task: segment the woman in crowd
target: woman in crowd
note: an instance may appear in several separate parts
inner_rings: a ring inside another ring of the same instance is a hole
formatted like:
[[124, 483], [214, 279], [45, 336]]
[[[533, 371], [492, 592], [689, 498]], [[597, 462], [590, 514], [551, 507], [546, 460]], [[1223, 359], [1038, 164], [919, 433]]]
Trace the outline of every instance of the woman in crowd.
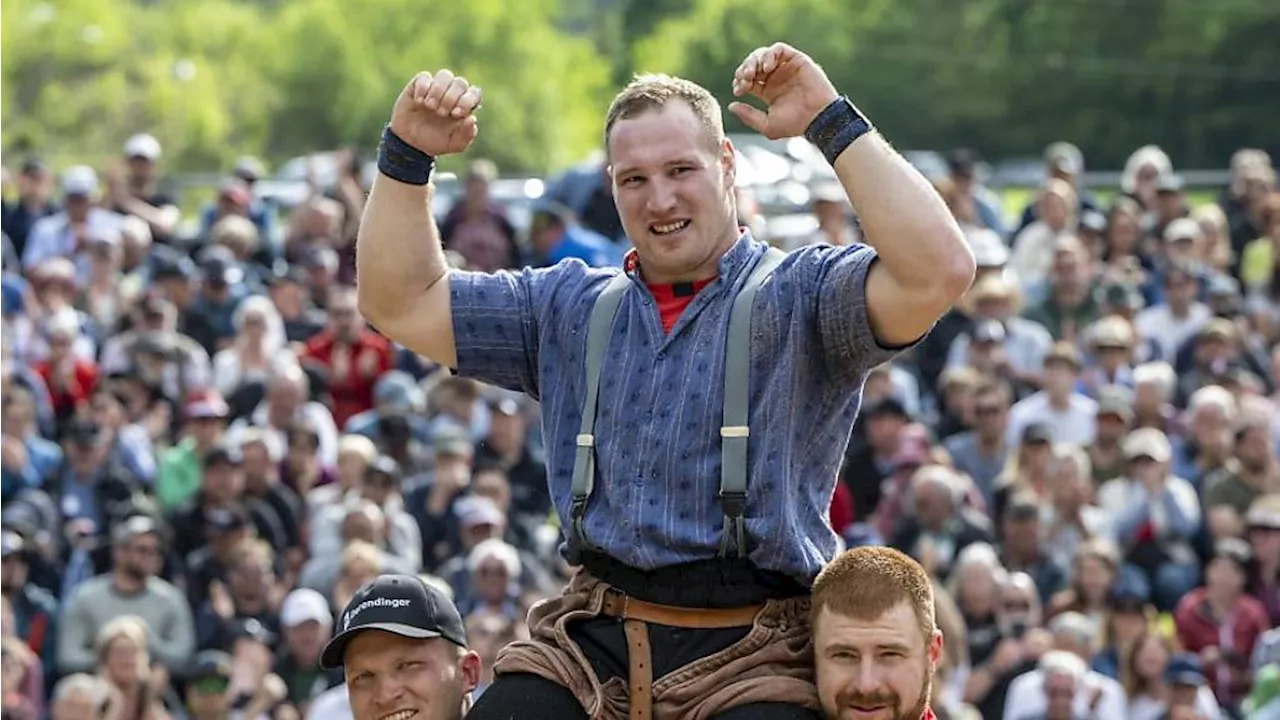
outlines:
[[[1166, 669], [1175, 650], [1173, 642], [1168, 638], [1152, 632], [1146, 632], [1136, 639], [1120, 678], [1129, 700], [1128, 720], [1161, 720], [1170, 709], [1171, 684], [1166, 678]], [[1207, 685], [1200, 685], [1195, 696], [1195, 708], [1202, 718], [1220, 718], [1219, 705]]]
[[168, 720], [169, 716], [164, 707], [163, 696], [169, 685], [167, 674], [161, 668], [152, 666], [148, 646], [148, 631], [146, 625], [136, 616], [121, 616], [109, 622], [100, 629], [95, 641], [98, 675], [109, 684], [120, 705], [118, 720]]
[[1072, 564], [1070, 586], [1053, 597], [1050, 602], [1046, 620], [1064, 612], [1076, 612], [1089, 616], [1104, 625], [1108, 609], [1107, 602], [1119, 569], [1119, 555], [1114, 545], [1106, 539], [1092, 539], [1082, 544]]
[[281, 364], [296, 361], [293, 352], [288, 348], [282, 318], [268, 297], [261, 295], [254, 295], [245, 299], [235, 311], [232, 321], [236, 334], [231, 344], [215, 354], [212, 360], [213, 386], [228, 398], [244, 385], [251, 383], [265, 383], [274, 368]]

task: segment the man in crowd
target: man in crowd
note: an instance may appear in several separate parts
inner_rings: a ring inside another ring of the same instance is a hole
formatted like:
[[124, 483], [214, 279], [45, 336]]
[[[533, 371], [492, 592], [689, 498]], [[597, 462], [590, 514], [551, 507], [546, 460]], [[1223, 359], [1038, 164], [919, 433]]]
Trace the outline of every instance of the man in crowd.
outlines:
[[94, 640], [99, 629], [111, 619], [133, 614], [143, 619], [149, 629], [151, 654], [160, 664], [171, 670], [183, 668], [195, 647], [194, 628], [191, 609], [181, 591], [156, 575], [161, 568], [162, 550], [161, 529], [152, 519], [142, 515], [136, 515], [119, 524], [113, 533], [112, 566], [111, 572], [83, 582], [66, 601], [61, 618], [57, 654], [60, 671], [69, 673], [89, 670], [95, 666]]

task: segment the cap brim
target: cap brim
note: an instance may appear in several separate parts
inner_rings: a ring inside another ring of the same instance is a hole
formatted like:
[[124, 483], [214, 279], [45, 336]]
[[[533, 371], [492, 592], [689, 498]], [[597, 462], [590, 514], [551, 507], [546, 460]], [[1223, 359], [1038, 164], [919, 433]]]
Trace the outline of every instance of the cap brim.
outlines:
[[415, 639], [430, 639], [444, 636], [439, 632], [434, 630], [429, 630], [399, 623], [371, 623], [353, 627], [333, 637], [325, 647], [320, 658], [320, 666], [324, 669], [334, 669], [342, 667], [344, 663], [345, 648], [356, 635], [366, 630], [379, 630], [404, 637]]

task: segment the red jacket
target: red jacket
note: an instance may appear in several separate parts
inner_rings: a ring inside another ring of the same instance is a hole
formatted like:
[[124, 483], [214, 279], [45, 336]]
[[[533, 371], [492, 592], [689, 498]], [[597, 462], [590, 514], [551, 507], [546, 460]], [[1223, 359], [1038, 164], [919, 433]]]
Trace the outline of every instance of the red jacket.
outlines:
[[89, 360], [77, 359], [74, 363], [71, 376], [60, 388], [54, 380], [54, 371], [49, 361], [43, 361], [35, 368], [48, 388], [55, 412], [60, 416], [68, 415], [81, 405], [88, 403], [98, 382], [99, 373], [96, 364]]
[[1217, 663], [1205, 666], [1203, 671], [1220, 702], [1233, 707], [1247, 695], [1251, 684], [1249, 665], [1251, 656], [1258, 638], [1270, 628], [1266, 610], [1258, 600], [1243, 593], [1232, 612], [1221, 625], [1214, 619], [1208, 608], [1207, 589], [1202, 587], [1191, 592], [1179, 602], [1174, 615], [1178, 640], [1184, 649], [1197, 654], [1209, 647], [1218, 647], [1223, 659]]
[[[373, 386], [379, 377], [394, 367], [394, 351], [387, 339], [372, 331], [365, 330], [354, 344], [349, 347], [339, 346], [332, 330], [326, 329], [306, 342], [303, 358], [323, 366], [329, 373], [328, 386], [333, 402], [332, 412], [336, 426], [341, 430], [351, 416], [373, 408]], [[342, 363], [335, 363], [336, 350], [347, 355]]]

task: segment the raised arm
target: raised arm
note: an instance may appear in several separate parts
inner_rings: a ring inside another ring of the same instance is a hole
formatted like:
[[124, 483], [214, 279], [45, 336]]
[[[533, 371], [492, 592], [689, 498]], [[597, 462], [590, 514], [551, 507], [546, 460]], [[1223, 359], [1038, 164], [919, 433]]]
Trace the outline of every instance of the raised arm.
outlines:
[[833, 166], [861, 221], [868, 242], [879, 254], [866, 279], [867, 316], [877, 341], [884, 346], [901, 346], [921, 338], [968, 288], [975, 274], [975, 262], [961, 231], [936, 191], [914, 168], [866, 123], [848, 101], [841, 98], [821, 67], [805, 54], [786, 44], [780, 43], [753, 51], [736, 70], [733, 90], [736, 96], [753, 95], [768, 104], [765, 112], [739, 101], [728, 108], [746, 124], [770, 138], [794, 137], [810, 132]]
[[474, 110], [480, 105], [480, 89], [445, 69], [435, 74], [419, 73], [404, 89], [397, 100], [379, 154], [379, 172], [362, 215], [357, 244], [357, 280], [359, 309], [366, 319], [387, 336], [418, 353], [451, 368], [457, 365], [448, 271], [437, 228], [430, 211], [433, 189], [426, 181], [434, 157], [466, 150], [478, 132]]

